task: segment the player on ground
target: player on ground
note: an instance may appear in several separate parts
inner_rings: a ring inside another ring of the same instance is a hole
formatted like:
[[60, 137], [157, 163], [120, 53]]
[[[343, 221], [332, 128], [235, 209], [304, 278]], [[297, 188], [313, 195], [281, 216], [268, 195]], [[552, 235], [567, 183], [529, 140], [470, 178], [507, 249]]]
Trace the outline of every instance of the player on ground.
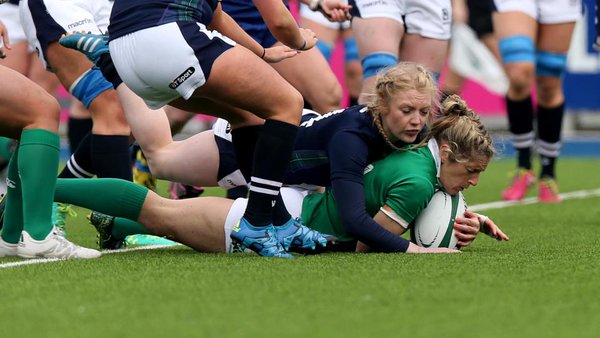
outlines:
[[[367, 164], [388, 154], [394, 149], [415, 141], [431, 115], [437, 93], [433, 78], [426, 69], [413, 63], [401, 63], [381, 73], [377, 79], [376, 88], [377, 92], [370, 97], [371, 101], [368, 107], [358, 106], [336, 111], [303, 122], [297, 140], [291, 165], [284, 182], [290, 184], [331, 185], [339, 208], [345, 216], [344, 221], [356, 237], [368, 243], [372, 242], [384, 246], [383, 251], [400, 251], [403, 247], [397, 237], [382, 228], [367, 215], [364, 200], [355, 196], [363, 196], [362, 173]], [[105, 71], [110, 81], [114, 83], [121, 97], [131, 125], [140, 145], [146, 154], [151, 169], [158, 177], [193, 185], [207, 186], [214, 185], [217, 176], [222, 185], [238, 181], [244, 177], [222, 163], [229, 163], [219, 153], [219, 149], [210, 143], [211, 135], [200, 134], [181, 142], [173, 142], [163, 114], [148, 114], [142, 119], [132, 112], [141, 112], [143, 108], [139, 98], [132, 94], [125, 84], [116, 82], [117, 74], [110, 75]], [[75, 48], [85, 44], [86, 39], [95, 39], [92, 35], [75, 34], [60, 41]], [[274, 219], [284, 220], [291, 218], [280, 199], [275, 205]], [[183, 149], [197, 149], [204, 146], [203, 150], [193, 154]]]
[[[419, 147], [398, 151], [368, 167], [364, 178], [367, 189], [362, 196], [351, 196], [366, 201], [369, 215], [395, 236], [404, 232], [409, 224], [426, 205], [436, 189], [441, 188], [453, 195], [477, 183], [481, 172], [485, 170], [494, 152], [490, 137], [476, 115], [456, 96], [452, 96], [443, 106], [444, 116], [433, 123], [429, 137]], [[233, 201], [215, 197], [202, 197], [185, 200], [171, 200], [165, 199], [139, 186], [115, 180], [89, 181], [59, 180], [55, 198], [125, 218], [110, 219], [96, 214], [94, 222], [104, 239], [111, 237], [121, 238], [127, 234], [139, 232], [168, 236], [199, 251], [208, 252], [231, 252], [233, 247], [228, 235], [243, 213], [245, 199]], [[309, 193], [284, 187], [287, 207], [296, 215], [304, 218], [309, 226], [335, 233], [342, 243], [335, 248], [347, 251], [355, 251], [358, 238], [346, 226], [343, 212], [336, 207], [336, 201], [330, 188], [323, 193]], [[476, 214], [468, 213], [464, 219], [458, 219], [454, 227], [458, 232], [459, 244], [465, 246], [472, 242], [480, 228], [480, 223]], [[428, 249], [419, 247], [399, 237], [404, 244], [402, 249], [393, 252], [425, 253], [430, 252], [456, 252], [450, 249]], [[494, 223], [488, 220], [483, 225], [483, 231], [500, 240], [508, 240], [507, 236], [498, 229]], [[390, 252], [381, 245], [370, 245], [371, 250]], [[76, 193], [82, 190], [95, 192], [87, 195]]]
[[[219, 1], [205, 1], [181, 4], [177, 1], [162, 0], [144, 1], [128, 1], [117, 0], [112, 10], [109, 41], [110, 52], [116, 69], [124, 82], [152, 108], [160, 108], [166, 104], [192, 112], [224, 117], [232, 123], [236, 152], [242, 171], [251, 183], [248, 208], [231, 238], [265, 256], [290, 257], [277, 240], [272, 215], [273, 204], [277, 198], [293, 145], [302, 107], [302, 99], [299, 93], [262, 60], [279, 61], [299, 52], [287, 47], [265, 49], [244, 32], [221, 8]], [[301, 237], [316, 234], [289, 217], [277, 230]], [[317, 42], [313, 32], [300, 30], [303, 42], [297, 48], [304, 50], [312, 47]], [[161, 58], [171, 60], [167, 64], [152, 56], [157, 44], [162, 45]], [[317, 240], [324, 245], [326, 241], [322, 236]]]
[[502, 194], [504, 200], [521, 200], [536, 180], [536, 176], [532, 169], [531, 151], [536, 139], [534, 128], [534, 108], [531, 96], [531, 90], [534, 80], [537, 88], [537, 152], [541, 158], [541, 169], [539, 175], [539, 188], [538, 197], [541, 202], [559, 202], [560, 198], [556, 180], [555, 167], [561, 145], [561, 131], [565, 105], [561, 79], [566, 67], [566, 58], [575, 24], [581, 13], [581, 0], [494, 0], [493, 28], [499, 40], [499, 46], [502, 59], [509, 81], [509, 88], [506, 98], [507, 112], [513, 147], [517, 150], [517, 169], [511, 184]]

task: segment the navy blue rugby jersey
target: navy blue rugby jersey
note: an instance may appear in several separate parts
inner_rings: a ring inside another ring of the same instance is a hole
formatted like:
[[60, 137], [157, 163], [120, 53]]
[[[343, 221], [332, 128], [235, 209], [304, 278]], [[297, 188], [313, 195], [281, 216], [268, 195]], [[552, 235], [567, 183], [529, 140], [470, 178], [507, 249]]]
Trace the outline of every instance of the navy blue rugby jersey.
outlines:
[[109, 40], [143, 29], [157, 26], [173, 22], [198, 22], [207, 25], [212, 21], [213, 14], [220, 0], [115, 0], [111, 14], [109, 29]]
[[338, 110], [322, 115], [309, 115], [304, 117], [297, 134], [296, 143], [288, 169], [288, 173], [284, 182], [288, 184], [310, 184], [322, 186], [330, 186], [332, 179], [341, 178], [362, 181], [363, 170], [370, 163], [385, 156], [391, 150], [379, 133], [367, 108], [363, 104]]

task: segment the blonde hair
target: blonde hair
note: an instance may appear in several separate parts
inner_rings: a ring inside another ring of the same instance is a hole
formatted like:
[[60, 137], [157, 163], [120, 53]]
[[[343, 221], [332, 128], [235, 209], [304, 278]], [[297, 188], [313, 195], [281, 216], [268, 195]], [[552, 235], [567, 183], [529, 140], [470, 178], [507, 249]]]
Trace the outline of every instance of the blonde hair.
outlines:
[[428, 93], [432, 99], [432, 112], [438, 104], [437, 99], [437, 90], [435, 82], [431, 74], [422, 66], [413, 62], [401, 62], [393, 66], [386, 68], [379, 72], [376, 78], [375, 83], [374, 93], [369, 95], [369, 101], [367, 105], [369, 111], [372, 115], [375, 124], [379, 132], [391, 148], [396, 150], [400, 149], [390, 141], [383, 128], [381, 116], [389, 111], [389, 104], [391, 99], [399, 92], [413, 89], [421, 92]]
[[450, 149], [450, 160], [457, 162], [465, 163], [477, 158], [491, 159], [496, 152], [489, 133], [481, 122], [478, 115], [468, 108], [465, 102], [457, 95], [450, 95], [445, 99], [441, 105], [440, 116], [431, 125], [428, 136], [422, 143], [423, 144], [433, 137], [439, 144], [444, 143], [448, 145]]

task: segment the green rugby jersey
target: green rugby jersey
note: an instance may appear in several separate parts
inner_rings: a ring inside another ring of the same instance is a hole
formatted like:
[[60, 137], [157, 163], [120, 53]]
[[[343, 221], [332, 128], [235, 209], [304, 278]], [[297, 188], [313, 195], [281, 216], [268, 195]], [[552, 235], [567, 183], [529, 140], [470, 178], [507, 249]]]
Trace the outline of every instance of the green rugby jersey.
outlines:
[[[434, 192], [437, 185], [437, 171], [436, 161], [430, 148], [437, 148], [437, 142], [431, 145], [408, 151], [396, 151], [385, 158], [375, 162], [366, 168], [364, 178], [366, 209], [368, 214], [372, 217], [385, 205], [389, 206], [396, 214], [408, 223], [412, 222], [421, 210], [426, 207]], [[346, 233], [337, 209], [333, 193], [329, 189], [322, 193], [310, 194], [304, 198], [301, 217], [304, 223], [308, 226], [323, 233], [333, 234], [341, 241], [348, 241], [355, 240]]]

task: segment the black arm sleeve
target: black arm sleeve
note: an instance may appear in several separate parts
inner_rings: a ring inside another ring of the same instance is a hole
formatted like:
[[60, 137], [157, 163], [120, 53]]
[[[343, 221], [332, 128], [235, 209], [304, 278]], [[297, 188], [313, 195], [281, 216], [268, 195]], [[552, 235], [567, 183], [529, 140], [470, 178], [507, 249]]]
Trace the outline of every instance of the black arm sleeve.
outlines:
[[394, 234], [379, 225], [367, 214], [366, 209], [363, 181], [363, 171], [367, 164], [368, 153], [369, 149], [363, 140], [357, 135], [350, 133], [341, 133], [331, 141], [329, 153], [331, 168], [332, 189], [343, 224], [349, 235], [369, 246], [372, 250], [382, 252], [407, 252], [409, 241]]

